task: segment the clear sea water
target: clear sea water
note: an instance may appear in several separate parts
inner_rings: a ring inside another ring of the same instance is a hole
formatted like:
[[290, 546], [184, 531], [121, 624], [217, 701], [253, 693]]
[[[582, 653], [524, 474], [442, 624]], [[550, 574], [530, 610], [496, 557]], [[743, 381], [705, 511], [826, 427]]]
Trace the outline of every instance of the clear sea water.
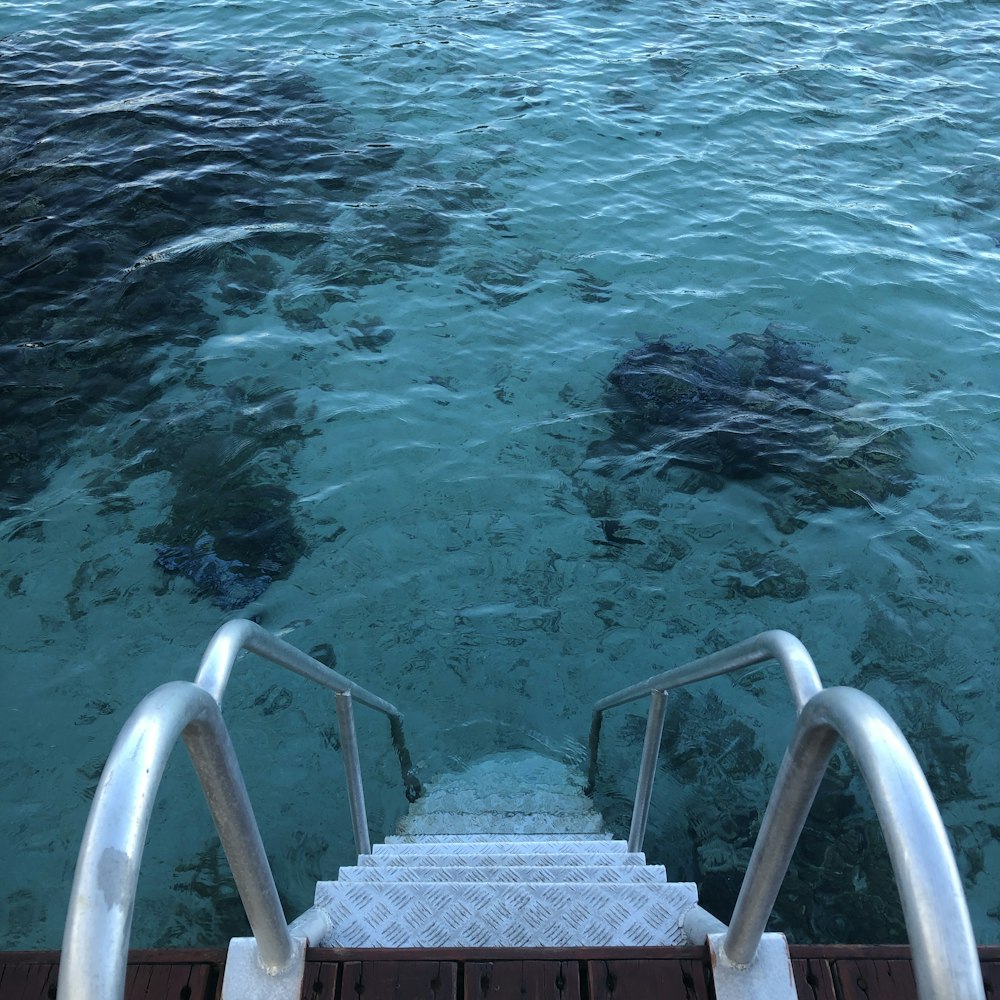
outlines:
[[[425, 776], [496, 750], [526, 746], [578, 760], [595, 697], [771, 627], [791, 630], [810, 648], [826, 684], [854, 684], [878, 698], [896, 718], [925, 766], [956, 849], [979, 941], [1000, 942], [1000, 697], [996, 624], [1000, 354], [1000, 8], [993, 2], [501, 0], [100, 2], [32, 0], [0, 7], [0, 376], [2, 704], [0, 708], [0, 941], [6, 948], [58, 947], [80, 835], [104, 758], [134, 704], [160, 682], [192, 678], [204, 644], [226, 618], [246, 614], [404, 708], [412, 750]], [[804, 502], [789, 477], [695, 476], [684, 466], [607, 476], [597, 460], [612, 434], [607, 375], [628, 351], [659, 338], [716, 351], [769, 327], [833, 372], [862, 415], [905, 434], [912, 489], [855, 507]], [[704, 904], [726, 920], [793, 719], [789, 696], [774, 665], [694, 687], [671, 698], [646, 853], [677, 877], [699, 880]], [[314, 879], [333, 876], [352, 851], [332, 701], [291, 676], [248, 658], [239, 664], [224, 705], [289, 917], [309, 906]], [[898, 941], [904, 933], [883, 845], [849, 755], [838, 753], [772, 920], [795, 940]], [[215, 944], [241, 929], [239, 906], [190, 766], [179, 749], [158, 798], [140, 885], [133, 944]], [[191, 545], [228, 530], [264, 533], [269, 586], [242, 610], [220, 608], [190, 580], [155, 563], [162, 546]], [[642, 731], [641, 705], [607, 720], [598, 803], [618, 833], [625, 829]], [[358, 710], [373, 836], [380, 838], [405, 810], [383, 720]]]

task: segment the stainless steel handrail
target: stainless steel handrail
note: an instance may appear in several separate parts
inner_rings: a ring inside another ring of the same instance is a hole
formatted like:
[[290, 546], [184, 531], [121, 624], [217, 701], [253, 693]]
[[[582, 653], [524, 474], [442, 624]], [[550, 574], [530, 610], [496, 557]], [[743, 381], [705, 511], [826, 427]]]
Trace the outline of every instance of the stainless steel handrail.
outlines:
[[244, 648], [334, 691], [353, 827], [359, 854], [371, 852], [352, 704], [354, 700], [387, 714], [408, 800], [415, 801], [421, 790], [405, 741], [401, 713], [392, 705], [248, 620], [234, 620], [223, 625], [212, 638], [201, 661], [195, 683], [173, 681], [156, 689], [139, 704], [121, 731], [103, 771], [85, 829], [70, 898], [60, 970], [59, 992], [70, 1000], [118, 1000], [122, 995], [137, 880], [150, 816], [165, 765], [179, 737], [183, 737], [207, 799], [255, 939], [260, 963], [274, 975], [289, 967], [293, 957], [293, 945], [233, 747], [221, 713], [221, 702], [237, 656]]
[[586, 792], [592, 796], [597, 782], [598, 752], [603, 712], [650, 695], [651, 700], [627, 849], [634, 852], [641, 851], [650, 806], [656, 763], [663, 726], [666, 691], [698, 681], [725, 674], [775, 658], [783, 669], [798, 713], [823, 686], [810, 654], [796, 637], [785, 631], [769, 630], [722, 650], [647, 679], [604, 698], [595, 704], [589, 738], [589, 759]]
[[60, 1000], [119, 1000], [124, 994], [126, 964], [138, 875], [151, 813], [164, 768], [178, 738], [183, 737], [206, 797], [258, 946], [260, 961], [269, 972], [280, 972], [292, 959], [292, 943], [240, 769], [218, 704], [209, 692], [193, 683], [176, 681], [158, 687], [136, 707], [113, 746], [96, 791], [79, 854], [64, 933], [58, 984]]
[[[221, 703], [235, 660], [242, 650], [250, 651], [282, 667], [298, 674], [338, 694], [350, 694], [352, 700], [383, 713], [389, 718], [391, 739], [399, 761], [406, 797], [411, 803], [419, 797], [421, 789], [405, 739], [402, 714], [395, 706], [372, 693], [249, 620], [236, 619], [220, 627], [210, 641], [200, 663], [195, 683], [209, 691], [217, 701]], [[346, 751], [344, 756], [349, 788], [360, 788], [360, 767], [355, 759], [351, 762]], [[345, 746], [357, 747], [353, 733], [341, 733]], [[356, 805], [352, 798], [352, 819], [356, 830], [360, 822]], [[363, 852], [359, 844], [359, 853], [370, 853], [370, 848]]]
[[803, 826], [836, 744], [842, 737], [854, 755], [871, 794], [889, 852], [902, 903], [920, 1000], [983, 1000], [985, 992], [969, 913], [958, 870], [941, 817], [922, 771], [902, 733], [885, 710], [869, 696], [852, 688], [828, 688], [814, 695], [801, 710], [791, 742], [781, 766], [722, 947], [727, 959], [735, 966], [751, 965]]

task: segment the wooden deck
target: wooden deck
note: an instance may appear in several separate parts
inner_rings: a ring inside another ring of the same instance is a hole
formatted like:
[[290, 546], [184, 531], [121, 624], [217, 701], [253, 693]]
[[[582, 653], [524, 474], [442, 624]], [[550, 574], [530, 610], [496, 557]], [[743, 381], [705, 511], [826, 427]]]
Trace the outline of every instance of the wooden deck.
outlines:
[[[302, 1000], [611, 1000], [714, 1000], [706, 948], [691, 947], [670, 949], [580, 950], [556, 953], [538, 950], [518, 952], [353, 952], [310, 948]], [[908, 948], [900, 946], [790, 946], [799, 1000], [917, 1000]], [[130, 954], [126, 992], [127, 1000], [219, 1000], [225, 964], [225, 949], [175, 951], [135, 951]], [[58, 952], [9, 952], [0, 954], [0, 1000], [56, 1000]], [[1000, 1000], [1000, 945], [979, 949], [988, 1000]]]

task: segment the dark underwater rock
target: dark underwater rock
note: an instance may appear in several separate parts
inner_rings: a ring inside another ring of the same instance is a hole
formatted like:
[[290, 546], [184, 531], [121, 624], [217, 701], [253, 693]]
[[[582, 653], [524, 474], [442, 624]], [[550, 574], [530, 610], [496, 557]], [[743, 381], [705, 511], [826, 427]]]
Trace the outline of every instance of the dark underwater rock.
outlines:
[[250, 568], [238, 560], [224, 560], [214, 551], [214, 539], [205, 533], [191, 546], [174, 546], [156, 545], [156, 564], [169, 572], [179, 573], [193, 581], [201, 594], [211, 595], [212, 603], [225, 610], [235, 610], [243, 607], [263, 594], [272, 581], [272, 577], [267, 575], [253, 576]]
[[769, 328], [759, 335], [735, 334], [723, 350], [659, 341], [630, 350], [609, 375], [609, 401], [613, 434], [611, 440], [594, 450], [604, 459], [604, 471], [627, 475], [652, 468], [660, 475], [671, 465], [691, 466], [707, 474], [732, 479], [757, 479], [767, 476], [784, 476], [796, 486], [803, 501], [810, 505], [855, 507], [907, 493], [913, 477], [907, 465], [908, 440], [903, 432], [867, 415], [844, 389], [844, 377], [811, 356], [807, 347], [779, 337]]
[[170, 572], [181, 574], [197, 584], [199, 596], [210, 597], [216, 605], [230, 611], [260, 597], [272, 581], [287, 578], [308, 546], [296, 523], [298, 495], [284, 483], [306, 435], [300, 422], [311, 414], [300, 412], [293, 393], [273, 389], [265, 379], [248, 379], [183, 399], [176, 397], [150, 405], [117, 443], [113, 457], [142, 456], [109, 473], [98, 473], [90, 491], [111, 501], [126, 494], [132, 480], [168, 469], [173, 494], [161, 523], [141, 530], [138, 540], [155, 545], [157, 565]]

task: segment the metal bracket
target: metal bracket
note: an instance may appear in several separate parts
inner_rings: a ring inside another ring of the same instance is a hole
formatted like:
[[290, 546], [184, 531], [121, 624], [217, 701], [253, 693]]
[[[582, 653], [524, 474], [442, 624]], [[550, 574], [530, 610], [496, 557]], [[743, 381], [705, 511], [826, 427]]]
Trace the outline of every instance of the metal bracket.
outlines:
[[231, 938], [228, 951], [223, 983], [222, 1000], [300, 1000], [305, 970], [306, 938], [294, 936], [292, 940], [292, 956], [287, 965], [274, 972], [270, 972], [261, 964], [255, 938]]
[[725, 933], [708, 934], [716, 1000], [758, 1000], [765, 997], [769, 1000], [798, 1000], [786, 940], [783, 934], [767, 933], [762, 935], [754, 961], [749, 966], [738, 966], [731, 963], [725, 954], [723, 946], [726, 937]]

